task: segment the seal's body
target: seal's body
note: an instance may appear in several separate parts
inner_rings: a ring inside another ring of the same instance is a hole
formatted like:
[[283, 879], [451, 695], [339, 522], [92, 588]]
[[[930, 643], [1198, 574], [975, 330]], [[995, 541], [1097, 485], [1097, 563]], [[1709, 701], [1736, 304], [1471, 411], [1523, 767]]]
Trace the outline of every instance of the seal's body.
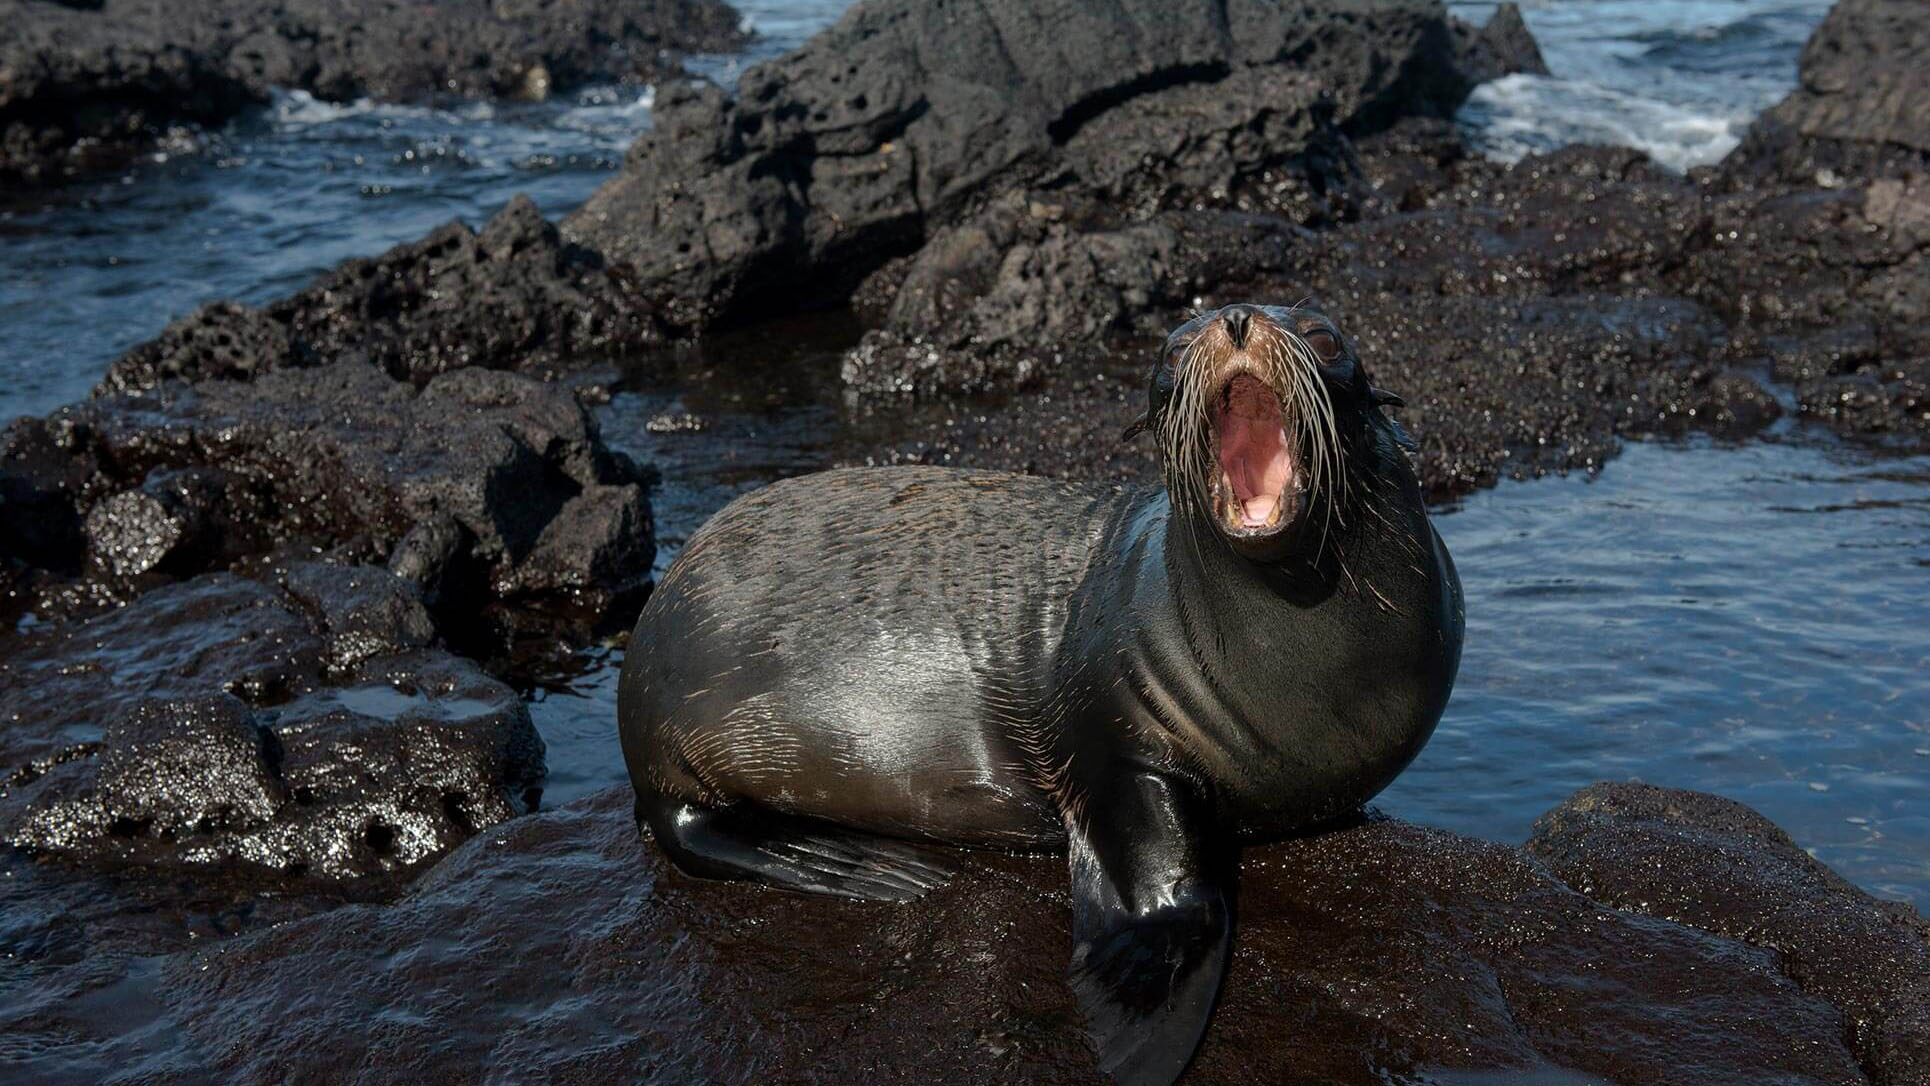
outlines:
[[1054, 665], [1069, 604], [1097, 555], [1124, 494], [1121, 489], [978, 472], [890, 468], [836, 471], [779, 482], [731, 502], [692, 538], [647, 607], [631, 643], [672, 651], [643, 650], [626, 667], [621, 701], [626, 754], [640, 795], [673, 796], [717, 807], [752, 797], [765, 808], [897, 837], [979, 846], [1038, 847], [1064, 843], [1064, 825], [1031, 768], [1054, 690]]
[[928, 854], [895, 842], [1068, 850], [1071, 859], [1076, 947], [1073, 974], [1103, 1065], [1127, 1081], [1168, 1081], [1183, 1069], [1204, 1028], [1225, 960], [1235, 841], [1277, 837], [1355, 808], [1391, 781], [1427, 740], [1447, 700], [1461, 649], [1461, 597], [1451, 562], [1429, 523], [1398, 433], [1332, 326], [1308, 311], [1237, 306], [1198, 318], [1176, 332], [1155, 375], [1147, 425], [1161, 434], [1167, 485], [1145, 488], [927, 468], [853, 469], [788, 480], [737, 499], [695, 535], [643, 612], [624, 669], [618, 712], [640, 819], [677, 865], [691, 873], [857, 897], [913, 898], [944, 879]]

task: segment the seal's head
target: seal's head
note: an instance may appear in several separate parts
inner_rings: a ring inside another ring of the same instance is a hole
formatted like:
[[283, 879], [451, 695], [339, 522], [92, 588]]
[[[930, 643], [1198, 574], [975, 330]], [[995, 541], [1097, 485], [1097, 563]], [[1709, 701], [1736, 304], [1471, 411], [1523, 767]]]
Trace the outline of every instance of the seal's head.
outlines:
[[1278, 558], [1325, 537], [1326, 531], [1344, 522], [1366, 458], [1374, 458], [1405, 437], [1379, 408], [1400, 400], [1371, 386], [1357, 357], [1334, 323], [1313, 308], [1235, 304], [1195, 316], [1170, 334], [1152, 374], [1149, 412], [1134, 430], [1151, 429], [1159, 439], [1168, 488], [1176, 507], [1211, 525], [1236, 551], [1255, 559]]

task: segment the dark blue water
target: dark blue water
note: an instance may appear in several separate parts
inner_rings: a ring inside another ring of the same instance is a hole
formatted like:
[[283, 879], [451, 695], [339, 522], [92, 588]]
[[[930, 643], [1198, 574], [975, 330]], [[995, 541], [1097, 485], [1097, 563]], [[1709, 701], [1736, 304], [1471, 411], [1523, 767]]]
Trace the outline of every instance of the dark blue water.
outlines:
[[[1763, 809], [1812, 851], [1872, 891], [1930, 905], [1930, 521], [1930, 459], [1879, 459], [1794, 428], [1769, 445], [1633, 446], [1600, 476], [1507, 485], [1472, 497], [1439, 517], [1468, 587], [1470, 632], [1460, 685], [1435, 740], [1383, 800], [1393, 814], [1481, 836], [1520, 841], [1531, 819], [1580, 784], [1630, 777], [1729, 795]], [[205, 300], [273, 298], [347, 257], [370, 255], [455, 216], [477, 224], [519, 190], [553, 214], [571, 208], [606, 178], [648, 116], [648, 92], [601, 88], [536, 105], [431, 108], [321, 104], [297, 95], [207, 138], [207, 149], [0, 208], [0, 418], [43, 411], [85, 394], [111, 358]], [[1555, 74], [1504, 80], [1478, 91], [1460, 120], [1484, 149], [1503, 158], [1586, 138], [1641, 146], [1675, 169], [1720, 158], [1755, 113], [1794, 86], [1797, 54], [1828, 0], [1539, 0], [1523, 6]], [[747, 401], [741, 381], [623, 394], [602, 413], [615, 443], [662, 467], [667, 484], [656, 496], [667, 562], [684, 536], [733, 494], [834, 460], [843, 408], [820, 391], [764, 389]], [[559, 801], [623, 779], [613, 733], [614, 653], [591, 649], [585, 675], [538, 694], [534, 709], [552, 752], [551, 801]], [[740, 3], [762, 38], [747, 56], [700, 58], [699, 69], [728, 83], [748, 64], [792, 47], [843, 10], [836, 0]], [[699, 433], [654, 432], [649, 423], [694, 412], [707, 421]], [[1490, 4], [1454, 3], [1456, 11], [1484, 20]]]
[[1468, 622], [1463, 668], [1449, 710], [1420, 759], [1383, 795], [1383, 809], [1415, 821], [1504, 840], [1525, 839], [1531, 819], [1581, 785], [1596, 780], [1634, 780], [1721, 793], [1765, 812], [1811, 852], [1871, 891], [1930, 907], [1930, 457], [1878, 460], [1821, 436], [1794, 431], [1786, 441], [1727, 448], [1707, 443], [1630, 446], [1598, 476], [1509, 483], [1469, 498], [1435, 517], [1465, 582]]

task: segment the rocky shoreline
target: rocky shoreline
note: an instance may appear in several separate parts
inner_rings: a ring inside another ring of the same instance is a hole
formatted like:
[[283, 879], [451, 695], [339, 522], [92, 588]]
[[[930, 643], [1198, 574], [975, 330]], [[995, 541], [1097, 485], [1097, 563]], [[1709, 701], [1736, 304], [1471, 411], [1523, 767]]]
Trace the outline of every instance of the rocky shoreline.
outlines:
[[[963, 855], [952, 887], [900, 911], [764, 895], [682, 881], [637, 841], [622, 790], [539, 811], [544, 747], [513, 684], [587, 638], [626, 626], [649, 586], [652, 470], [610, 449], [591, 412], [613, 360], [648, 369], [668, 349], [802, 314], [848, 311], [865, 329], [841, 369], [850, 398], [894, 419], [865, 430], [849, 459], [965, 463], [1072, 476], [1146, 477], [1151, 451], [1118, 440], [1143, 403], [1144, 351], [1189, 308], [1241, 297], [1317, 297], [1358, 340], [1378, 383], [1403, 393], [1426, 487], [1440, 497], [1516, 475], [1600, 466], [1625, 438], [1699, 431], [1746, 438], [1790, 411], [1887, 447], [1930, 449], [1930, 146], [1899, 94], [1917, 77], [1930, 18], [1900, 0], [1841, 0], [1804, 55], [1803, 84], [1722, 164], [1674, 176], [1631, 150], [1579, 147], [1503, 166], [1471, 155], [1449, 118], [1477, 82], [1542, 62], [1511, 4], [1477, 30], [1429, 0], [1230, 7], [1223, 25], [1154, 2], [948, 5], [868, 0], [799, 51], [747, 72], [736, 98], [702, 82], [667, 85], [621, 172], [560, 224], [519, 198], [477, 231], [456, 223], [262, 306], [208, 305], [114, 362], [92, 399], [0, 431], [0, 838], [0, 949], [24, 967], [1, 985], [6, 1060], [156, 1081], [449, 1077], [1088, 1081], [1094, 1073], [1060, 974], [1066, 955], [1060, 860]], [[1340, 1082], [1501, 1069], [1549, 1080], [1930, 1082], [1930, 928], [1845, 884], [1745, 807], [1697, 794], [1602, 784], [1547, 814], [1523, 849], [1376, 819], [1252, 852], [1244, 868], [1242, 942], [1196, 1080], [1249, 1079], [1255, 1069]]]
[[[454, 852], [390, 904], [345, 904], [147, 967], [126, 952], [126, 933], [86, 914], [24, 928], [15, 940], [86, 949], [83, 961], [29, 963], [68, 998], [5, 1023], [20, 1044], [85, 1044], [97, 1063], [143, 1081], [522, 1080], [1092, 1082], [1098, 1077], [1062, 972], [1070, 938], [1062, 859], [957, 853], [954, 881], [912, 907], [757, 893], [677, 876], [634, 832], [627, 789], [616, 789], [494, 828]], [[1635, 785], [1595, 785], [1547, 814], [1521, 849], [1377, 818], [1246, 853], [1240, 880], [1241, 933], [1220, 1006], [1188, 1081], [1450, 1082], [1487, 1072], [1520, 1081], [1922, 1083], [1930, 1073], [1930, 929], [1908, 908], [1876, 902], [1844, 884], [1754, 812], [1715, 797]], [[96, 1009], [129, 988], [132, 1021]]]
[[603, 0], [516, 0], [510, 3], [450, 0], [427, 4], [333, 0], [221, 0], [197, 3], [191, 13], [167, 11], [143, 0], [0, 0], [0, 170], [0, 189], [51, 184], [84, 172], [118, 166], [158, 144], [173, 147], [193, 143], [193, 128], [213, 127], [266, 100], [269, 88], [304, 89], [326, 100], [418, 101], [441, 97], [541, 98], [594, 81], [651, 80], [679, 71], [683, 53], [734, 51], [746, 38], [737, 12], [721, 0], [654, 0], [620, 3]]

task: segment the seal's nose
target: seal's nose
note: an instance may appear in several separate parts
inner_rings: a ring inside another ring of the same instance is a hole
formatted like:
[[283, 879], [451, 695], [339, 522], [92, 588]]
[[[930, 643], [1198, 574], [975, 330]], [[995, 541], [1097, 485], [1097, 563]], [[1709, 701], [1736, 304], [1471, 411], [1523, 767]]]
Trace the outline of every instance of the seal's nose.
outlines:
[[1220, 318], [1227, 336], [1236, 349], [1243, 349], [1251, 328], [1251, 323], [1254, 312], [1253, 307], [1242, 304], [1227, 306], [1221, 311]]

